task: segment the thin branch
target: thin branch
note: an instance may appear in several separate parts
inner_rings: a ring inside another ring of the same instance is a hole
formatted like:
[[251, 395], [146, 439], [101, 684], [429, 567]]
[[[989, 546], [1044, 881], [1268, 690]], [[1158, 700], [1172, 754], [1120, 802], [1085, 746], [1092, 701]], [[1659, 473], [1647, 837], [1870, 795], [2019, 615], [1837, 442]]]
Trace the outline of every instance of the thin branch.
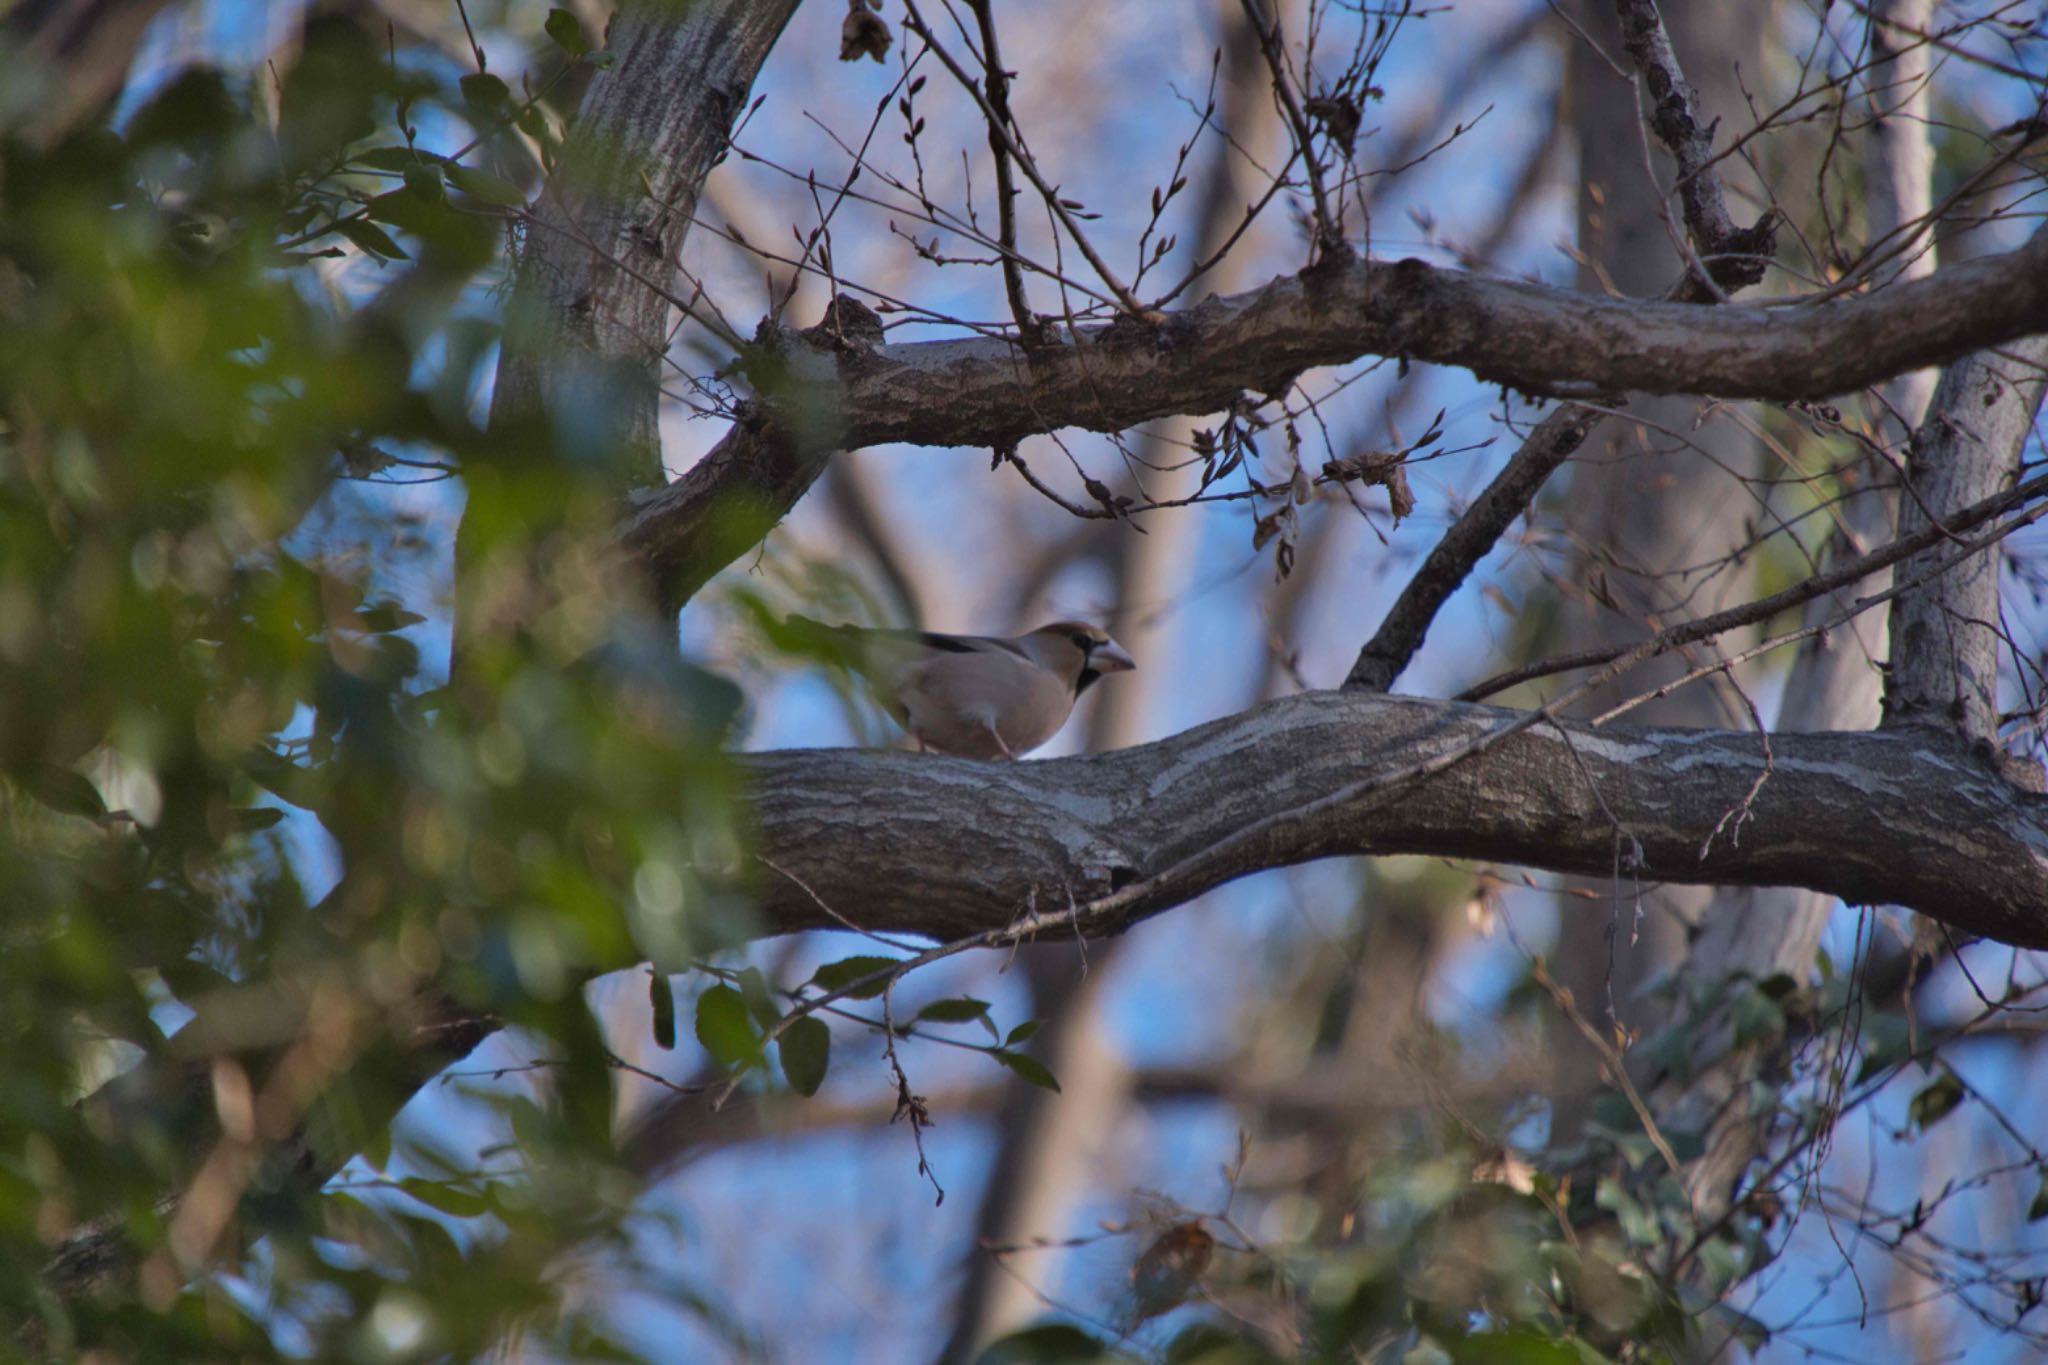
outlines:
[[1535, 496], [1549, 476], [1571, 456], [1606, 413], [1598, 408], [1569, 403], [1548, 414], [1486, 489], [1437, 542], [1360, 653], [1343, 686], [1381, 692], [1389, 689], [1414, 657], [1437, 613]]
[[[2001, 493], [1988, 497], [1953, 515], [1946, 523], [1936, 523], [1807, 578], [1782, 591], [1748, 603], [1674, 626], [1635, 644], [1612, 645], [1558, 656], [1498, 673], [1458, 694], [1459, 701], [1479, 700], [1533, 679], [1623, 659], [1644, 659], [1748, 625], [1763, 621], [1781, 612], [1850, 585], [1879, 570], [1938, 545], [2048, 493], [2048, 475], [2042, 475]], [[2001, 536], [2017, 526], [2000, 529]], [[2034, 509], [2035, 517], [2048, 509]]]

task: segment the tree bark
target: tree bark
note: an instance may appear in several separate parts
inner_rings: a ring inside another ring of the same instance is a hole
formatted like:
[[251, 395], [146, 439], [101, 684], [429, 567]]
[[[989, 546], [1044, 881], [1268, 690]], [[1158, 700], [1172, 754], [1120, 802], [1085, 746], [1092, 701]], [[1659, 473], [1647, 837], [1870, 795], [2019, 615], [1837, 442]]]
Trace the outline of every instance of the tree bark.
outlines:
[[[1266, 704], [1152, 745], [1087, 757], [1003, 765], [897, 752], [787, 751], [743, 759], [760, 857], [791, 875], [762, 873], [757, 930], [765, 935], [836, 926], [1005, 943], [1046, 933], [1110, 933], [1250, 871], [1342, 855], [1412, 853], [1518, 864], [1564, 872], [1707, 884], [1803, 886], [1860, 903], [1903, 903], [1965, 931], [2028, 947], [2048, 944], [2048, 799], [2019, 789], [1947, 737], [1916, 732], [1772, 736], [1723, 731], [1526, 721], [1526, 712], [1352, 692], [1310, 693]], [[960, 857], [962, 831], [972, 830], [974, 857]]]

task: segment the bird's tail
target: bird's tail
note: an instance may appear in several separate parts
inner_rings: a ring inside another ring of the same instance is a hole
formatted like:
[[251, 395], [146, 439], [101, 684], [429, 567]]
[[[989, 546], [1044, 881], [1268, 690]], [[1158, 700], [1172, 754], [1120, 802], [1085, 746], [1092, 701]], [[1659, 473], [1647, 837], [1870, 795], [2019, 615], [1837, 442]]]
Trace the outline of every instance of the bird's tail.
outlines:
[[861, 631], [858, 627], [828, 625], [800, 614], [793, 613], [770, 628], [770, 637], [778, 647], [790, 652], [858, 671], [862, 661]]

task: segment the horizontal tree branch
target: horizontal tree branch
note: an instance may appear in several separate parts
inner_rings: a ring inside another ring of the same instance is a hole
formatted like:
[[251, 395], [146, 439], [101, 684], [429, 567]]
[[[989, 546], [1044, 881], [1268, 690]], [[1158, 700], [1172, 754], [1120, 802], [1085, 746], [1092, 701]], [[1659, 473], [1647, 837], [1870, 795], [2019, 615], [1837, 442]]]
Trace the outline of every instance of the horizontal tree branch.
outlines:
[[[2025, 946], [2048, 946], [2048, 798], [2017, 790], [1963, 745], [1937, 733], [1804, 734], [1761, 737], [1734, 732], [1543, 723], [1489, 742], [1522, 713], [1466, 704], [1376, 695], [1354, 690], [1289, 697], [1150, 745], [1088, 757], [1007, 765], [892, 752], [790, 751], [745, 758], [760, 856], [777, 870], [761, 884], [762, 933], [854, 927], [952, 940], [1056, 919], [1061, 911], [1111, 897], [1118, 914], [1071, 930], [1108, 933], [1252, 871], [1343, 855], [1427, 854], [1516, 864], [1567, 873], [1729, 885], [1796, 885], [1862, 903], [1905, 904], [1963, 931]], [[1419, 783], [1401, 777], [1465, 748], [1476, 752]]]
[[1531, 393], [1577, 396], [1633, 391], [1779, 400], [1816, 400], [2048, 329], [2048, 241], [2034, 239], [2012, 252], [1970, 261], [1882, 291], [1820, 303], [1719, 306], [1629, 300], [1433, 267], [1419, 260], [1344, 263], [1172, 313], [1157, 327], [1122, 319], [1028, 358], [1005, 338], [905, 342], [851, 353], [802, 346], [789, 352], [808, 424], [854, 447], [886, 443], [988, 446], [1068, 426], [1115, 432], [1158, 417], [1218, 411], [1245, 392], [1278, 392], [1302, 369], [1348, 363], [1366, 355], [1394, 356], [1469, 369], [1480, 378]]
[[1973, 260], [1870, 294], [1819, 302], [1715, 307], [1613, 298], [1406, 262], [1342, 261], [1170, 314], [1157, 326], [1126, 318], [1025, 351], [1003, 337], [830, 347], [784, 332], [754, 371], [766, 401], [750, 407], [715, 453], [631, 510], [618, 541], [653, 571], [674, 604], [753, 542], [714, 525], [735, 504], [746, 506], [748, 533], [762, 532], [788, 510], [832, 451], [889, 443], [1001, 448], [1028, 436], [1072, 427], [1117, 432], [1156, 418], [1219, 411], [1248, 392], [1279, 393], [1305, 370], [1378, 354], [1466, 368], [1482, 379], [1531, 393], [1579, 396], [1635, 391], [1781, 400], [1819, 399], [2048, 329], [2048, 234], [2012, 252]]

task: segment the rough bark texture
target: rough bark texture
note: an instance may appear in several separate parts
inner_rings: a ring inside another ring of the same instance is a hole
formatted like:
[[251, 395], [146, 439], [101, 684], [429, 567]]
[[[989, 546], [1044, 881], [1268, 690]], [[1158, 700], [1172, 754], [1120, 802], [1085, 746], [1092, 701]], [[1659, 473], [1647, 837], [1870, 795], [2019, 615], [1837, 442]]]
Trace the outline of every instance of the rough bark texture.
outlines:
[[657, 385], [672, 307], [667, 288], [677, 251], [692, 221], [704, 177], [724, 154], [730, 127], [798, 0], [699, 0], [687, 5], [640, 0], [618, 10], [606, 38], [615, 65], [593, 78], [548, 191], [533, 210], [493, 399], [494, 422], [593, 381], [616, 386], [631, 477], [641, 485], [661, 483]]
[[1625, 299], [1432, 267], [1422, 261], [1356, 262], [1203, 302], [1155, 327], [1126, 321], [1082, 331], [1081, 340], [1026, 358], [1006, 341], [981, 338], [886, 345], [853, 357], [805, 347], [789, 357], [806, 400], [837, 414], [839, 434], [851, 444], [987, 445], [1067, 426], [1112, 432], [1160, 417], [1217, 410], [1245, 391], [1270, 392], [1302, 369], [1382, 354], [1467, 368], [1483, 379], [1534, 393], [1681, 393], [1727, 398], [1818, 399], [2048, 328], [2048, 242], [2032, 241], [2012, 253], [1973, 261], [1880, 293], [1819, 303], [1714, 307]]
[[[1892, 612], [1892, 652], [1885, 699], [1885, 724], [1931, 724], [1949, 727], [1979, 744], [1995, 744], [1998, 730], [1997, 669], [2000, 644], [1998, 582], [2001, 555], [1995, 551], [1971, 559], [1899, 599]], [[1928, 417], [1914, 436], [1910, 483], [1900, 514], [1901, 529], [1911, 533], [1976, 496], [2010, 487], [2016, 475], [2022, 446], [2041, 403], [2048, 364], [2048, 337], [2039, 337], [1996, 352], [1984, 352], [1952, 365], [1944, 374]], [[1900, 573], [1908, 579], [1942, 557], [1936, 549], [1903, 564]]]
[[[1758, 736], [1706, 730], [1540, 724], [1483, 747], [1518, 711], [1351, 692], [1285, 698], [1154, 744], [1097, 756], [1003, 765], [897, 752], [789, 751], [745, 758], [761, 856], [791, 876], [762, 873], [761, 931], [857, 926], [949, 940], [1013, 926], [1021, 933], [1070, 908], [1108, 900], [1080, 929], [1107, 933], [1251, 871], [1339, 855], [1420, 853], [1569, 871], [1696, 883], [1805, 886], [1858, 903], [1904, 903], [1962, 929], [2020, 945], [2048, 945], [2048, 799], [2011, 787], [1987, 762], [1942, 736], [1916, 732], [1773, 736], [1769, 772]], [[1422, 781], [1399, 782], [1399, 775], [1475, 745], [1480, 751]]]
[[1873, 296], [1769, 309], [1632, 301], [1439, 269], [1419, 261], [1353, 262], [1206, 301], [1154, 327], [1124, 320], [1024, 354], [1007, 341], [982, 338], [826, 349], [785, 334], [769, 404], [749, 410], [708, 457], [630, 510], [617, 533], [623, 548], [652, 567], [668, 605], [678, 605], [795, 505], [834, 450], [889, 443], [988, 448], [1068, 427], [1115, 432], [1162, 417], [1219, 411], [1246, 392], [1278, 392], [1301, 370], [1379, 354], [1465, 367], [1485, 379], [1531, 392], [1610, 393], [1628, 390], [1790, 400], [1825, 398], [1900, 372], [2048, 328], [2048, 242], [2036, 240], [2009, 255], [1976, 261]]

